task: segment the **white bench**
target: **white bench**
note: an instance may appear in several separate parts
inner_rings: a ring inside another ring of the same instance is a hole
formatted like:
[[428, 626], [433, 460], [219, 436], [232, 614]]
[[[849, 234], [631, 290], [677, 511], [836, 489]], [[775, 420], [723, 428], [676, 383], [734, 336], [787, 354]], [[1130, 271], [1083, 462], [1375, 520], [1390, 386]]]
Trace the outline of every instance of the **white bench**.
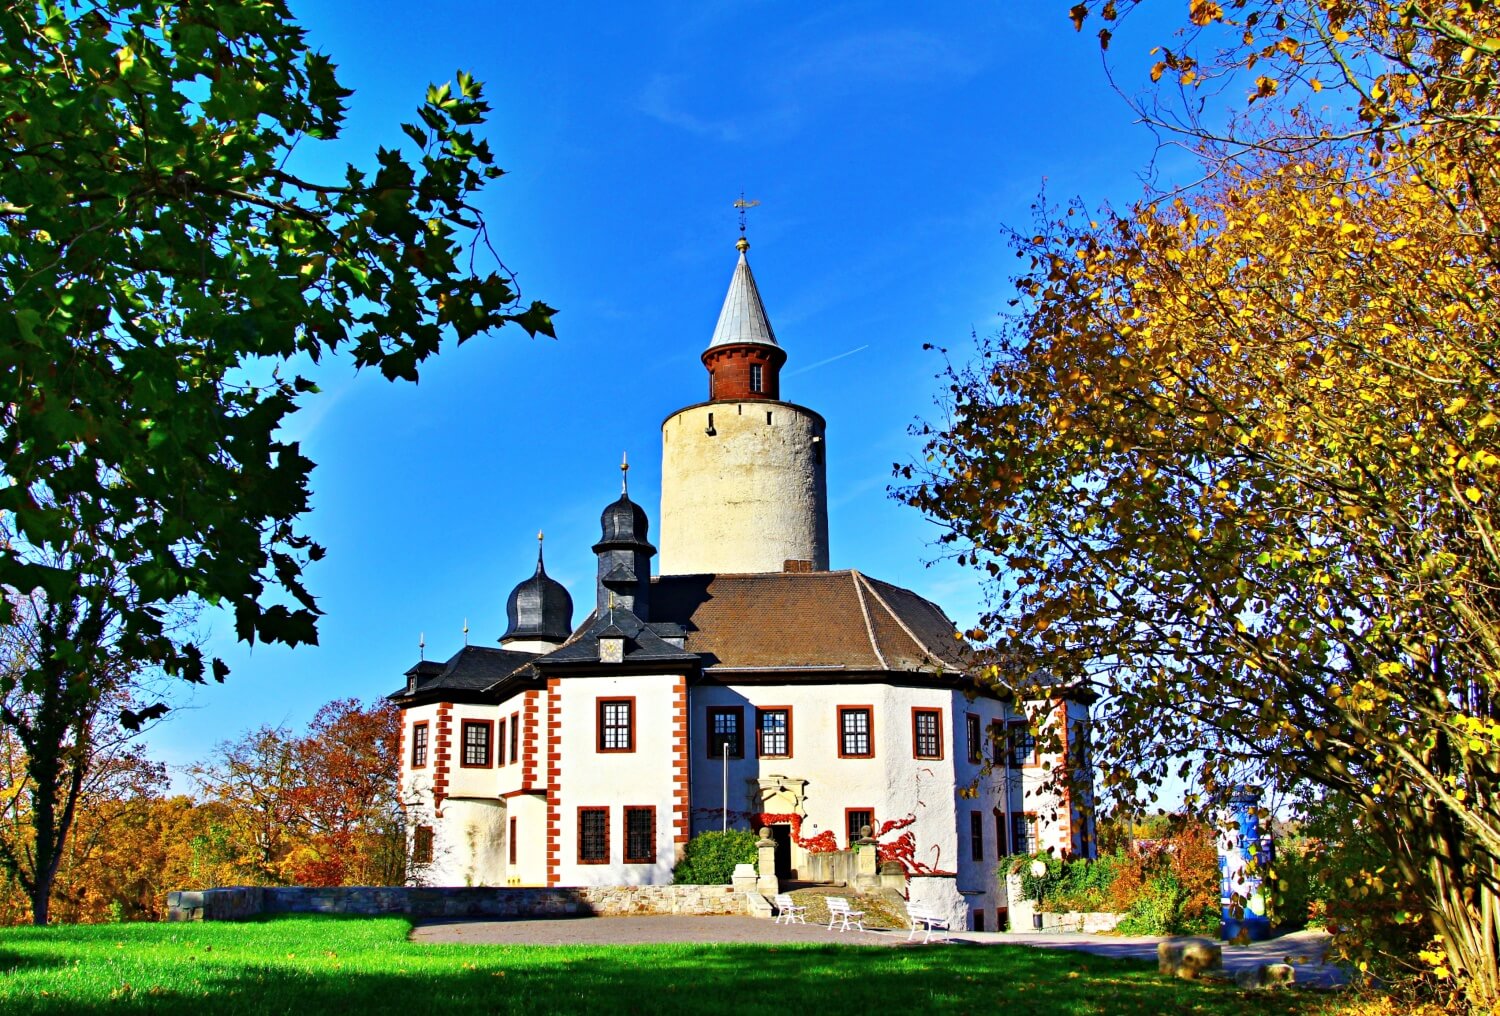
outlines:
[[912, 941], [919, 930], [925, 930], [924, 943], [930, 941], [934, 930], [945, 932], [950, 931], [950, 918], [933, 907], [919, 903], [915, 904], [908, 901], [906, 907], [910, 928], [908, 942]]
[[776, 910], [775, 923], [782, 923], [783, 917], [788, 924], [798, 922], [806, 924], [805, 913], [808, 907], [796, 904], [788, 894], [775, 894], [773, 904]]
[[863, 911], [852, 910], [848, 899], [841, 897], [824, 897], [830, 917], [829, 930], [833, 930], [835, 924], [840, 924], [840, 931], [848, 931], [852, 922], [856, 930], [865, 931], [862, 924]]

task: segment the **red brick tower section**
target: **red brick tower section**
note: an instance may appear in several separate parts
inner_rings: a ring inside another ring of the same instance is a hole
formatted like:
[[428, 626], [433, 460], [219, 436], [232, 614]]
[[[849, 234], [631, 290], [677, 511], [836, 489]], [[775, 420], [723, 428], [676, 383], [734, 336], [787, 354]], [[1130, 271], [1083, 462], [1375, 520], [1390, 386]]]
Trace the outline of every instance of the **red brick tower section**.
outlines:
[[435, 817], [442, 817], [441, 803], [447, 795], [450, 764], [449, 751], [451, 736], [451, 723], [452, 703], [439, 703], [435, 728], [433, 760], [434, 769], [433, 788], [433, 808]]
[[709, 401], [768, 400], [779, 400], [779, 372], [788, 355], [778, 346], [745, 343], [729, 345], [713, 346], [703, 353], [702, 360], [709, 373]]
[[678, 861], [685, 845], [690, 839], [689, 773], [690, 747], [689, 743], [687, 682], [685, 677], [679, 677], [674, 684], [673, 736], [676, 752], [673, 767], [673, 839]]
[[561, 764], [561, 730], [560, 715], [561, 680], [551, 677], [547, 682], [548, 688], [546, 743], [547, 804], [546, 827], [546, 882], [548, 886], [560, 885], [560, 786]]

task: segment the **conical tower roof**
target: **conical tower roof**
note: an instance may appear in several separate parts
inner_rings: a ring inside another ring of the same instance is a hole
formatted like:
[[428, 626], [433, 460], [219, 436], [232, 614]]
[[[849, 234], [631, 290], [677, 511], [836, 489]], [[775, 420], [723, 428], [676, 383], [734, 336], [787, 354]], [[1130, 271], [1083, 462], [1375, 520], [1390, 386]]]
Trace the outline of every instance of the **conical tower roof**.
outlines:
[[755, 344], [779, 347], [746, 257], [749, 243], [742, 237], [737, 245], [741, 252], [708, 349], [736, 344]]

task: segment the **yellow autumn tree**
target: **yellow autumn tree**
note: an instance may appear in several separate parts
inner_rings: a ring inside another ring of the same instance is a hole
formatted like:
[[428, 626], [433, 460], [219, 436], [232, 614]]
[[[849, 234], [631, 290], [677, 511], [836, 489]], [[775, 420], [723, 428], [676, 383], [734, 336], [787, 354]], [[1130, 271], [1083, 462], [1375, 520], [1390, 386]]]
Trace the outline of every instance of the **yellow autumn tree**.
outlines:
[[[1433, 936], [1427, 959], [1481, 1008], [1500, 1003], [1500, 547], [1493, 516], [1500, 493], [1500, 335], [1497, 331], [1496, 70], [1500, 25], [1484, 3], [1192, 2], [1184, 35], [1157, 53], [1149, 74], [1190, 90], [1209, 81], [1265, 113], [1255, 120], [1154, 116], [1197, 136], [1206, 181], [1175, 195], [1150, 194], [1124, 214], [1044, 208], [1037, 229], [1016, 238], [1023, 261], [1018, 312], [970, 368], [952, 371], [949, 423], [928, 433], [927, 461], [901, 496], [942, 522], [959, 555], [1001, 579], [980, 631], [1005, 657], [992, 676], [1017, 686], [1061, 680], [1092, 681], [1104, 693], [1094, 735], [1104, 792], [1128, 796], [1188, 764], [1210, 798], [1250, 772], [1284, 789], [1313, 786], [1352, 802], [1395, 862], [1346, 891], [1379, 894], [1396, 882], [1420, 909], [1394, 915]], [[1076, 6], [1075, 22], [1102, 15], [1106, 32], [1137, 3]]]

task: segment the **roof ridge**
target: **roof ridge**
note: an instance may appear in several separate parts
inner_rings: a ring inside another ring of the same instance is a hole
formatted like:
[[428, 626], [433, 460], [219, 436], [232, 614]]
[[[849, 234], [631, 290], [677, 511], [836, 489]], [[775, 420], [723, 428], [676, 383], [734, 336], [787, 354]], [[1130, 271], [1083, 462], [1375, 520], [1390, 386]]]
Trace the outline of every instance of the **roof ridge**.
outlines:
[[928, 657], [941, 663], [943, 659], [917, 636], [874, 586], [871, 580], [866, 579], [866, 584], [870, 586], [870, 592], [891, 617], [921, 651]]
[[873, 627], [872, 619], [861, 588], [861, 575], [858, 570], [850, 568], [849, 572], [856, 592], [856, 597], [859, 602], [867, 633], [873, 653], [883, 669], [889, 671], [890, 667], [879, 647]]

